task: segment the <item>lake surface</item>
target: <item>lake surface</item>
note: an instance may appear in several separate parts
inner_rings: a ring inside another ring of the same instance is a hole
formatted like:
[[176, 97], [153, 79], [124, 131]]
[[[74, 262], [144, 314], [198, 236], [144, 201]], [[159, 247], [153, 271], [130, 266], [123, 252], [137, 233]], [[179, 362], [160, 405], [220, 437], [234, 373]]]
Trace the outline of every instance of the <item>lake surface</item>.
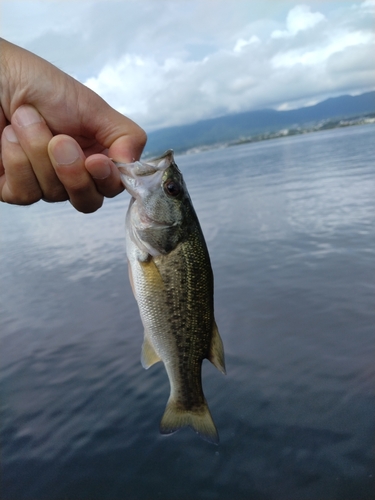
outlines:
[[375, 280], [375, 195], [375, 126], [367, 125], [251, 144], [175, 158], [185, 178], [208, 243], [215, 277], [215, 312], [226, 353], [227, 377], [219, 373], [207, 360], [203, 367], [204, 390], [221, 439], [219, 447], [203, 441], [189, 428], [167, 437], [159, 435], [158, 427], [169, 393], [169, 382], [161, 362], [146, 372], [139, 363], [143, 331], [137, 307], [128, 282], [124, 243], [124, 218], [130, 196], [124, 194], [108, 201], [96, 214], [82, 215], [67, 203], [50, 205], [42, 202], [30, 207], [1, 206], [0, 322], [1, 342], [1, 428], [2, 500], [73, 500], [205, 500], [360, 500], [374, 498], [375, 372]]

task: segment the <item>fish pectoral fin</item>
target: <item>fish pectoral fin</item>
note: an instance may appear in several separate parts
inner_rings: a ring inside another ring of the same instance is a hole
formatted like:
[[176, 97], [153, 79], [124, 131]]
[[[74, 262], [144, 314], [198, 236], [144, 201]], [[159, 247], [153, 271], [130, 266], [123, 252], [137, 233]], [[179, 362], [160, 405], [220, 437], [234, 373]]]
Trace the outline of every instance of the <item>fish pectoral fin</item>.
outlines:
[[174, 399], [170, 398], [167, 404], [164, 414], [160, 423], [160, 434], [170, 434], [175, 432], [184, 427], [189, 426], [203, 439], [214, 444], [219, 444], [219, 436], [206, 402], [198, 410], [192, 411], [182, 409], [176, 402]]
[[220, 371], [224, 374], [226, 374], [224, 354], [223, 344], [215, 321], [214, 320], [213, 326], [211, 342], [208, 357], [209, 361]]
[[143, 344], [142, 346], [141, 359], [142, 366], [146, 369], [147, 369], [157, 362], [161, 361], [161, 359], [156, 353], [154, 348], [145, 333]]

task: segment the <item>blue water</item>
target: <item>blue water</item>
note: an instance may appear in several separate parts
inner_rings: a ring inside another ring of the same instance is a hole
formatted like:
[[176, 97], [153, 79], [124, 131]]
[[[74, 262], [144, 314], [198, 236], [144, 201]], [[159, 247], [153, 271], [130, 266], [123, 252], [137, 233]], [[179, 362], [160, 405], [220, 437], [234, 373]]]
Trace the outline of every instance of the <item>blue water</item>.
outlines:
[[204, 390], [222, 441], [217, 447], [199, 439], [189, 428], [167, 437], [159, 435], [158, 427], [169, 393], [168, 379], [161, 363], [145, 372], [139, 361], [143, 330], [128, 281], [124, 245], [124, 218], [129, 198], [126, 193], [108, 201], [96, 214], [80, 215], [68, 203], [51, 205], [42, 202], [30, 207], [1, 206], [0, 324], [1, 330], [1, 455], [3, 500], [87, 500], [147, 499], [297, 500], [372, 499], [374, 494], [375, 368], [374, 250], [375, 216], [375, 126], [367, 125], [310, 134], [177, 157], [206, 236], [215, 276], [215, 303], [217, 323], [225, 345], [228, 375], [224, 377], [207, 361], [203, 368]]

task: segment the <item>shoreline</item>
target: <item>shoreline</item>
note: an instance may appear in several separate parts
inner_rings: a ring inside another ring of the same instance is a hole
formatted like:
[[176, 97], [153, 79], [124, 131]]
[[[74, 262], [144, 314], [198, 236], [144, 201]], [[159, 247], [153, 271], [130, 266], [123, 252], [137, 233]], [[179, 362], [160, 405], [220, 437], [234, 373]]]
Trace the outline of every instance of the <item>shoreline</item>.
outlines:
[[287, 128], [281, 129], [275, 132], [266, 132], [250, 136], [241, 137], [235, 140], [224, 142], [204, 145], [195, 147], [180, 151], [176, 150], [176, 154], [181, 155], [188, 155], [213, 150], [236, 146], [250, 143], [254, 143], [272, 139], [275, 139], [299, 135], [328, 130], [353, 126], [372, 124], [375, 123], [375, 113], [352, 118], [345, 118], [338, 120], [331, 120], [331, 119], [322, 121], [317, 124], [309, 126], [297, 126], [293, 128]]

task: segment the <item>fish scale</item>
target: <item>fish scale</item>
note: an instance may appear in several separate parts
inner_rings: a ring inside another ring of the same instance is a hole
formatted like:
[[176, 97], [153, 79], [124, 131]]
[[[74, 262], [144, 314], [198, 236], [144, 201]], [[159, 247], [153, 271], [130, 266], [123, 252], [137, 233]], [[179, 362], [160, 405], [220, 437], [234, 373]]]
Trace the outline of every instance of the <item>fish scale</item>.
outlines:
[[159, 360], [164, 363], [171, 386], [170, 396], [160, 424], [160, 431], [164, 434], [171, 434], [182, 427], [191, 426], [202, 438], [218, 444], [218, 434], [210, 413], [202, 388], [201, 368], [203, 359], [207, 358], [221, 371], [225, 373], [223, 346], [214, 318], [213, 297], [213, 275], [206, 243], [182, 176], [174, 160], [172, 151], [168, 151], [161, 157], [146, 163], [117, 164], [124, 184], [132, 196], [126, 219], [126, 242], [130, 281], [139, 308], [144, 330], [144, 340], [142, 348], [142, 364], [147, 369]]

